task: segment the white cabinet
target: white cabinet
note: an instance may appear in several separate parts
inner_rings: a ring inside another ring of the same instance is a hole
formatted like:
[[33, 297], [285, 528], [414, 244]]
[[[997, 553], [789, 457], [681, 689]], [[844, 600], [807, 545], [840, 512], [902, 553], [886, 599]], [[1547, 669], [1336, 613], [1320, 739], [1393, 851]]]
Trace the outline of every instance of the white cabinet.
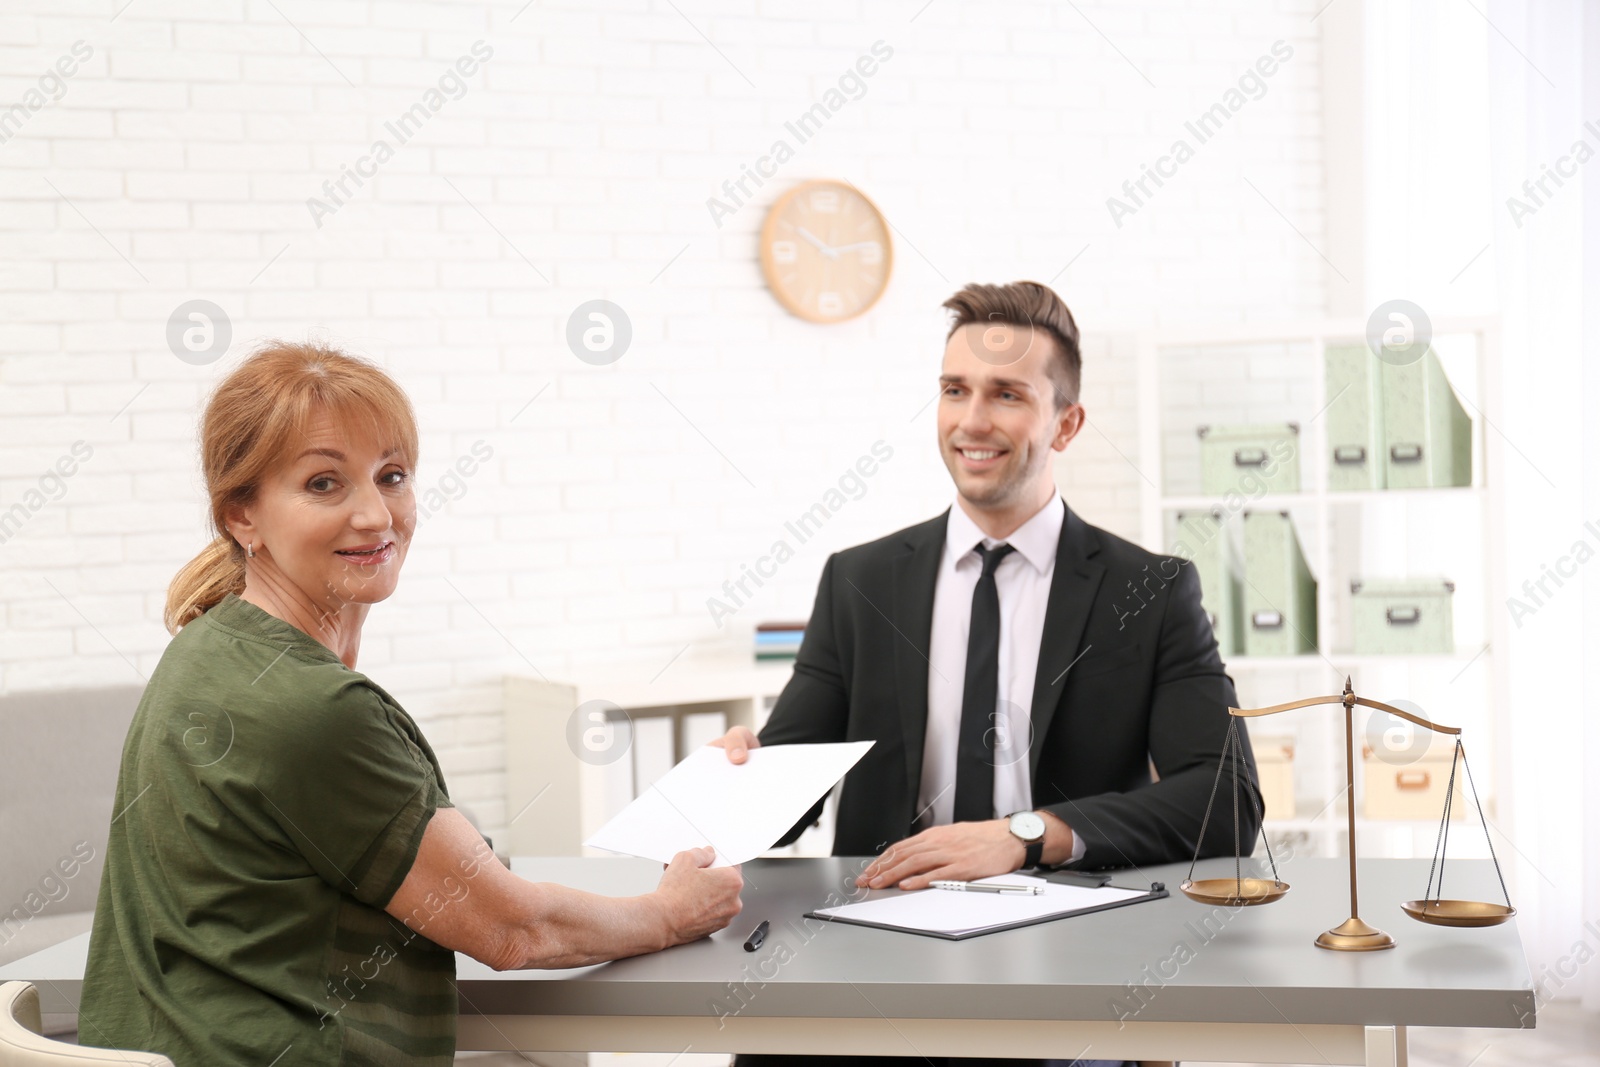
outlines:
[[745, 658], [677, 662], [659, 680], [629, 683], [621, 679], [649, 677], [650, 668], [625, 665], [571, 682], [509, 676], [504, 685], [508, 824], [500, 851], [515, 855], [585, 855], [581, 842], [693, 748], [712, 740], [736, 723], [759, 729], [790, 675], [791, 664], [756, 664]]

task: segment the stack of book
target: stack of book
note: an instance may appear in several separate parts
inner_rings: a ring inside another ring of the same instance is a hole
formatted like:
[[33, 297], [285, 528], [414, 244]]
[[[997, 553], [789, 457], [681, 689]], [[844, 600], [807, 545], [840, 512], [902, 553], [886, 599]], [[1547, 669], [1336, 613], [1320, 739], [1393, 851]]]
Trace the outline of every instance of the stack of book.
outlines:
[[757, 661], [792, 661], [797, 655], [803, 636], [805, 623], [801, 622], [770, 622], [757, 625], [755, 635], [755, 654]]

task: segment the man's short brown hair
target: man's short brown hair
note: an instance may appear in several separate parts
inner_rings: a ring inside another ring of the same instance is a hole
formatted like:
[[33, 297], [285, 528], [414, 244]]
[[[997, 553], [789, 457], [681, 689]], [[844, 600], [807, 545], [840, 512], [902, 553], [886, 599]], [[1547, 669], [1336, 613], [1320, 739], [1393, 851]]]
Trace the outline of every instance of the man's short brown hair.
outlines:
[[1054, 388], [1056, 410], [1078, 401], [1081, 376], [1081, 363], [1078, 328], [1068, 307], [1050, 287], [1031, 281], [1020, 281], [1003, 285], [970, 283], [941, 305], [955, 313], [947, 339], [963, 326], [969, 324], [1007, 324], [1018, 328], [1032, 327], [1043, 331], [1054, 339], [1057, 355], [1046, 367]]

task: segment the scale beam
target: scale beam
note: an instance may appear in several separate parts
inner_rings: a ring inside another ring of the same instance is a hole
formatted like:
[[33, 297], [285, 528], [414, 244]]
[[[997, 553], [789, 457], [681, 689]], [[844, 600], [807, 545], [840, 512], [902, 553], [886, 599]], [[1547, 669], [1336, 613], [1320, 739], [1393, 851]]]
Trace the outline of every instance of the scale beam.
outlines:
[[[1341, 704], [1346, 701], [1342, 695], [1321, 696], [1255, 709], [1228, 708], [1229, 714], [1238, 717], [1260, 717], [1320, 704]], [[1460, 728], [1435, 723], [1385, 703], [1352, 695], [1352, 704], [1383, 711], [1435, 732], [1450, 735], [1458, 735], [1462, 732]]]

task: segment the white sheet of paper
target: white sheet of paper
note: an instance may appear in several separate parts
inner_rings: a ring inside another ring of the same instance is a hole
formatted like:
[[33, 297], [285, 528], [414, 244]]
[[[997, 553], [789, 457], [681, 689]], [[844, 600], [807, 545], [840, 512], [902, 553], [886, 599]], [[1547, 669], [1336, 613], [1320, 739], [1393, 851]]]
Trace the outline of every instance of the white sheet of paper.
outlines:
[[714, 867], [744, 863], [766, 851], [853, 767], [875, 742], [860, 742], [766, 746], [751, 750], [746, 764], [733, 765], [722, 748], [708, 746], [695, 751], [654, 783], [585, 842], [588, 846], [667, 863], [679, 851], [709, 845], [718, 852]]
[[976, 880], [990, 883], [1044, 885], [1044, 895], [1025, 895], [964, 892], [934, 889], [900, 892], [870, 900], [817, 910], [817, 914], [905, 928], [953, 935], [1047, 917], [1144, 895], [1146, 891], [1107, 886], [1096, 888], [1049, 883], [1037, 877], [1012, 874]]

